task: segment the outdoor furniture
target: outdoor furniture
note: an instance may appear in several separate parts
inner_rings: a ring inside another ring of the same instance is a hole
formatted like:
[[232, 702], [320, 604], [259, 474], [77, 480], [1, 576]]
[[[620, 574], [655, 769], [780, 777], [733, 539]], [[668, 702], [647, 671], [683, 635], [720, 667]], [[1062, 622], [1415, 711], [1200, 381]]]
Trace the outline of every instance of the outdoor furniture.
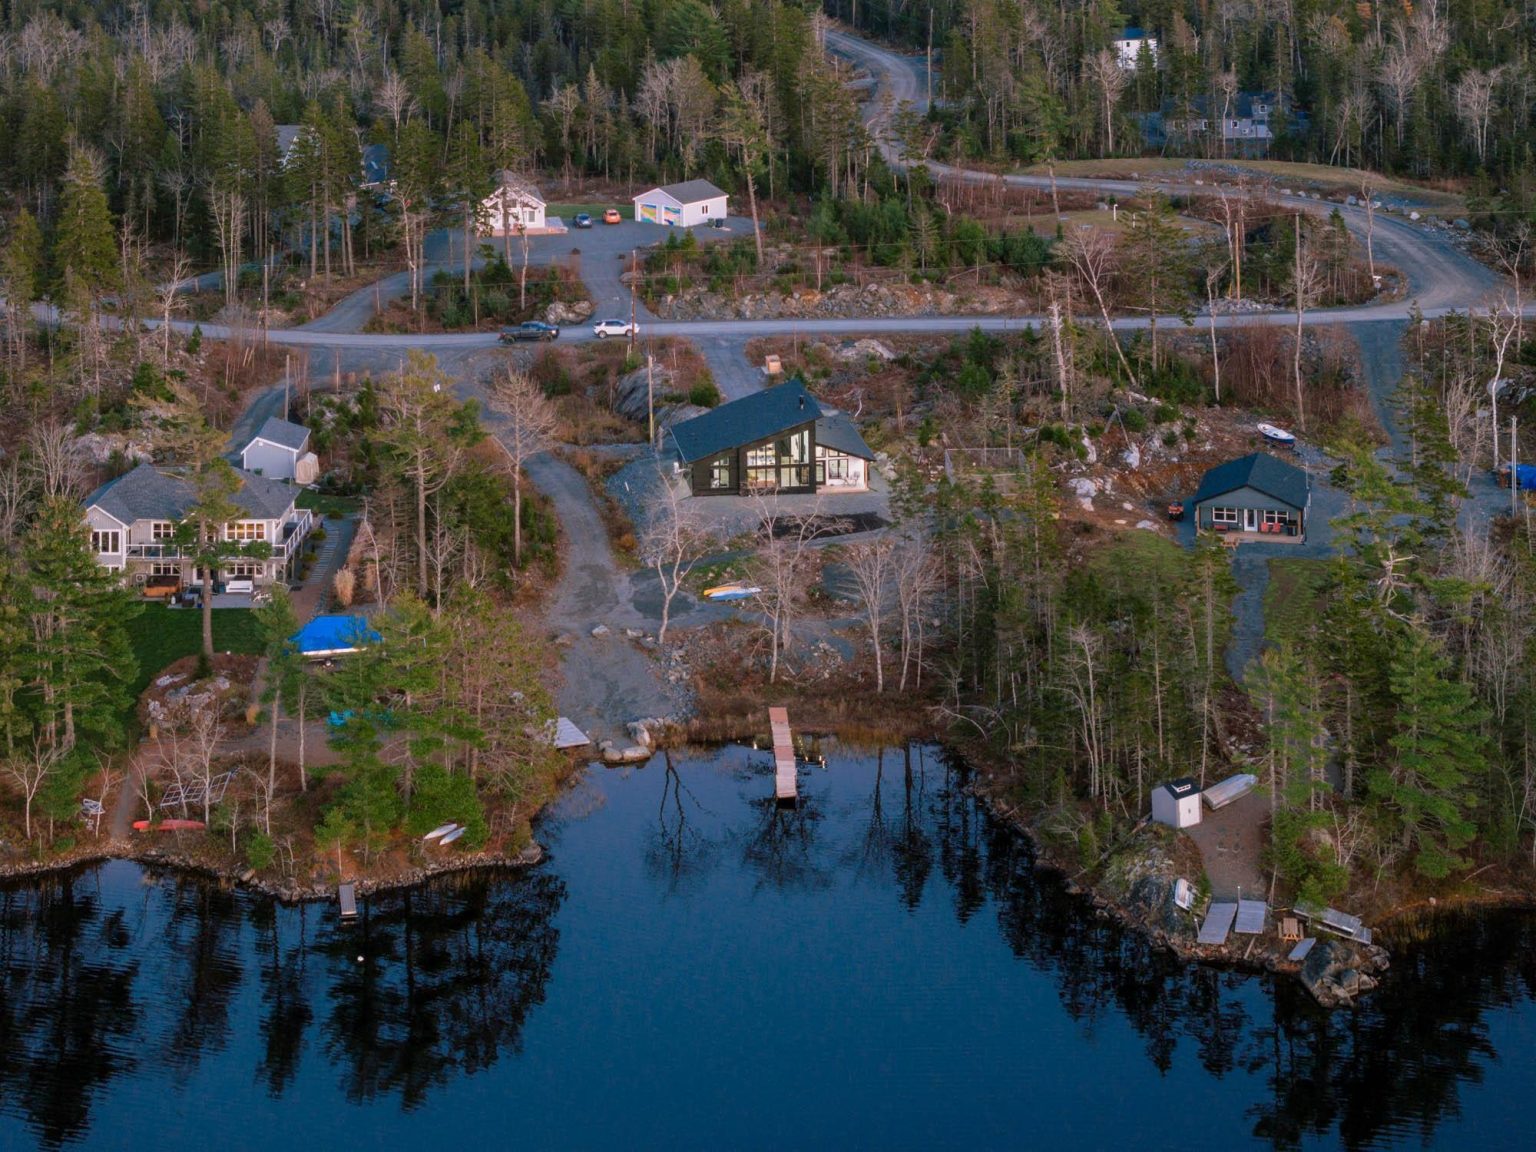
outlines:
[[1169, 519], [1175, 521], [1182, 520], [1185, 512], [1183, 501], [1170, 501], [1167, 506], [1167, 515]]
[[1293, 916], [1282, 917], [1280, 928], [1280, 939], [1285, 942], [1295, 942], [1302, 940], [1302, 932], [1299, 920]]
[[175, 597], [180, 587], [180, 582], [178, 577], [171, 576], [151, 577], [143, 586], [142, 593], [145, 598], [154, 599]]

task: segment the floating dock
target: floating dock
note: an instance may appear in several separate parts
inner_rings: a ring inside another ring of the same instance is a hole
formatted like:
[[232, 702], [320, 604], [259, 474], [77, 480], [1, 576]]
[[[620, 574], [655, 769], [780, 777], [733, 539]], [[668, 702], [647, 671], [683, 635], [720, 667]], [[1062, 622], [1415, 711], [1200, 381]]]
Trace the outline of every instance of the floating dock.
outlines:
[[1268, 907], [1265, 901], [1240, 900], [1238, 904], [1234, 931], [1240, 934], [1257, 935], [1264, 933]]
[[782, 707], [772, 707], [768, 710], [773, 743], [776, 778], [776, 798], [778, 802], [792, 804], [797, 800], [797, 769], [791, 729], [786, 709]]
[[340, 908], [340, 916], [343, 921], [355, 919], [358, 913], [355, 892], [355, 885], [349, 882], [340, 884], [338, 890], [338, 897]]
[[1224, 902], [1211, 905], [1197, 937], [1197, 943], [1203, 945], [1221, 945], [1225, 944], [1234, 919], [1238, 910], [1238, 904], [1234, 902]]

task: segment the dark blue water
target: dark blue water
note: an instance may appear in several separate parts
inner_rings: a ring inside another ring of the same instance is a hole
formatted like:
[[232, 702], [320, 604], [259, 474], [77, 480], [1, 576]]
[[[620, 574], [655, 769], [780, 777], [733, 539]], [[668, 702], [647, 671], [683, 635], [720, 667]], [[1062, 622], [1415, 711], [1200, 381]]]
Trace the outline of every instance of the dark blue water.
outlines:
[[187, 878], [117, 863], [0, 891], [0, 1149], [74, 1145], [107, 1148], [933, 1148], [1530, 1147], [1529, 1108], [1536, 1085], [1536, 919], [1511, 913], [1459, 918], [1399, 960], [1384, 989], [1354, 1013], [1323, 1014], [1292, 984], [1180, 966], [1151, 951], [1034, 871], [1028, 846], [988, 820], [962, 790], [962, 772], [924, 748], [867, 756], [831, 748], [830, 769], [809, 775], [798, 812], [773, 808], [771, 765], [741, 748], [627, 775], [597, 773], [542, 825], [548, 861], [528, 874], [453, 879], [368, 901], [361, 924], [341, 927], [331, 907], [288, 909]]

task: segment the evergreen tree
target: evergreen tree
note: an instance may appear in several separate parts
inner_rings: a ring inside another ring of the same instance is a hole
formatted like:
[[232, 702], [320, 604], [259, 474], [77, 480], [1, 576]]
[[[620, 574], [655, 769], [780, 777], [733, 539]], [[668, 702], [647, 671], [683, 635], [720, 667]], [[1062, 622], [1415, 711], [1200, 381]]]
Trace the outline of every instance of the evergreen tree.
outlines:
[[1487, 745], [1482, 729], [1487, 715], [1466, 684], [1454, 677], [1451, 667], [1432, 638], [1418, 625], [1405, 632], [1391, 667], [1390, 684], [1398, 709], [1398, 729], [1391, 739], [1391, 763], [1369, 774], [1369, 791], [1390, 822], [1395, 825], [1405, 851], [1412, 851], [1415, 870], [1428, 878], [1442, 878], [1469, 863], [1460, 853], [1475, 839], [1477, 828], [1468, 811], [1476, 804], [1474, 780], [1485, 768]]

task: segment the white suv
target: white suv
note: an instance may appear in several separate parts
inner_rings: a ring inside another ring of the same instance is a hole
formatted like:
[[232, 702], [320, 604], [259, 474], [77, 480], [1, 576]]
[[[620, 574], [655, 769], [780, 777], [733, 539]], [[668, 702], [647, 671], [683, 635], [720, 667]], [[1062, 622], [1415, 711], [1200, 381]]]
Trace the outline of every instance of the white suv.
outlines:
[[638, 334], [638, 326], [630, 322], [616, 319], [607, 319], [598, 322], [593, 329], [595, 336], [601, 339], [610, 336], [616, 336], [627, 337]]

